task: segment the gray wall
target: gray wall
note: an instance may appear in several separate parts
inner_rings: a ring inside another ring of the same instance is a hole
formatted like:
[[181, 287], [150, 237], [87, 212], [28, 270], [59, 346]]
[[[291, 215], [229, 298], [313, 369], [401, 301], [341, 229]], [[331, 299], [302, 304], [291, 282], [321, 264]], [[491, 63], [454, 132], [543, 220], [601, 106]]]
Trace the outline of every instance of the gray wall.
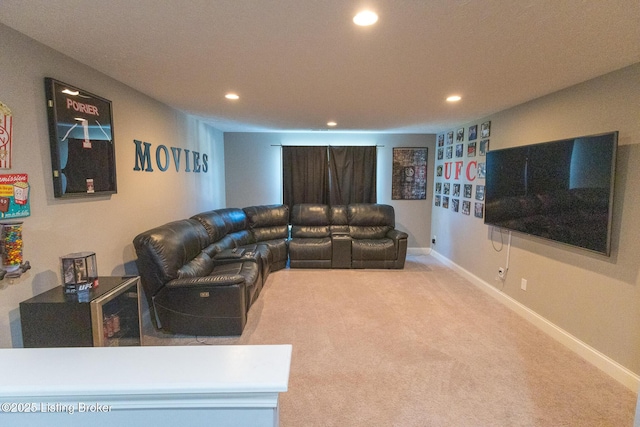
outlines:
[[[640, 374], [640, 280], [639, 275], [640, 229], [640, 138], [640, 63], [470, 123], [459, 124], [467, 129], [469, 125], [491, 120], [490, 149], [496, 149], [619, 130], [619, 142], [615, 196], [612, 253], [610, 258], [513, 232], [509, 271], [504, 285], [495, 279], [498, 268], [506, 264], [506, 250], [498, 251], [507, 240], [507, 235], [484, 225], [482, 220], [434, 207], [432, 217], [432, 233], [438, 235], [435, 251], [511, 297], [580, 340], [635, 373]], [[522, 277], [528, 280], [527, 291], [519, 289]]]
[[430, 245], [431, 203], [433, 186], [428, 182], [427, 200], [391, 200], [392, 153], [394, 147], [428, 147], [428, 173], [433, 170], [434, 158], [435, 135], [411, 134], [343, 133], [330, 131], [302, 133], [225, 133], [224, 138], [226, 173], [226, 185], [227, 205], [231, 207], [242, 207], [257, 204], [267, 204], [282, 203], [282, 178], [281, 145], [377, 145], [377, 188], [378, 202], [394, 206], [396, 214], [396, 227], [409, 234], [408, 246], [414, 251], [425, 251]]
[[[111, 79], [0, 24], [0, 100], [12, 109], [14, 119], [13, 168], [0, 173], [27, 173], [29, 177], [31, 216], [24, 218], [24, 257], [34, 267], [20, 278], [11, 282], [6, 279], [0, 282], [0, 347], [20, 347], [22, 343], [18, 308], [20, 302], [60, 284], [59, 257], [72, 252], [96, 251], [99, 275], [118, 275], [135, 273], [132, 239], [138, 233], [168, 221], [186, 217], [201, 211], [224, 206], [224, 166], [222, 134], [199, 121], [169, 108]], [[55, 200], [53, 193], [44, 82], [44, 76], [52, 77], [111, 100], [113, 104], [118, 193], [109, 197]], [[133, 170], [135, 162], [134, 139], [150, 142], [154, 148], [160, 145], [196, 150], [209, 155], [209, 172], [205, 174], [178, 172], [172, 167], [165, 172], [137, 172]]]

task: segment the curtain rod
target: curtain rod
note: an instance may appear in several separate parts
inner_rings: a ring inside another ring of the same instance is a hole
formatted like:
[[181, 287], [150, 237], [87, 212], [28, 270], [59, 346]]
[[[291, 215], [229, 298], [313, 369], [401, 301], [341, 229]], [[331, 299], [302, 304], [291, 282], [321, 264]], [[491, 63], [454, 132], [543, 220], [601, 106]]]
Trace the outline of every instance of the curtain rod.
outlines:
[[[301, 147], [303, 146], [297, 145], [289, 145], [275, 144], [271, 144], [272, 147], [279, 147], [290, 146]], [[331, 145], [327, 145], [330, 147], [338, 147], [349, 146], [347, 145], [337, 145], [339, 146]], [[358, 147], [362, 146], [365, 147], [369, 147], [373, 145], [359, 145], [353, 147]], [[383, 145], [374, 145], [372, 146], [379, 147], [386, 147]], [[315, 145], [309, 145], [310, 147], [313, 146], [317, 146]]]

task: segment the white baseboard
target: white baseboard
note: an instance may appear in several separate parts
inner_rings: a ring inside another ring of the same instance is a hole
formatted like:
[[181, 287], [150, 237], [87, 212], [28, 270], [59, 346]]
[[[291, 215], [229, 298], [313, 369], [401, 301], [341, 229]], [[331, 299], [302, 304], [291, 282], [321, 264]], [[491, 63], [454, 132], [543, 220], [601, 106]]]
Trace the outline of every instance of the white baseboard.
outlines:
[[432, 249], [430, 254], [447, 266], [451, 268], [479, 288], [515, 312], [553, 338], [561, 343], [632, 391], [636, 393], [640, 390], [640, 377], [636, 374], [594, 348], [588, 345], [524, 305], [491, 285], [457, 264]]
[[429, 255], [431, 252], [431, 248], [417, 247], [413, 247], [415, 248], [407, 248], [407, 255], [417, 256], [424, 255]]

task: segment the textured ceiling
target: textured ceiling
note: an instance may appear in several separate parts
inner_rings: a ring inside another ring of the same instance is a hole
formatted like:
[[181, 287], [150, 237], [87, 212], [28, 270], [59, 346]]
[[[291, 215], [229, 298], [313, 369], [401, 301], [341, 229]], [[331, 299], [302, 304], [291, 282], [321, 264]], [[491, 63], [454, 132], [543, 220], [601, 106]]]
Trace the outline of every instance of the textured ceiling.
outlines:
[[[470, 121], [640, 61], [640, 1], [636, 0], [364, 0], [134, 0], [1, 0], [0, 9], [1, 22], [172, 107], [206, 118], [222, 131], [271, 130], [323, 130], [330, 119], [338, 122], [337, 130], [433, 133]], [[381, 16], [375, 27], [356, 27], [350, 19], [364, 5], [376, 11]], [[454, 106], [445, 102], [446, 95], [459, 93], [464, 99]], [[226, 91], [235, 91], [242, 97], [233, 103], [223, 98]]]

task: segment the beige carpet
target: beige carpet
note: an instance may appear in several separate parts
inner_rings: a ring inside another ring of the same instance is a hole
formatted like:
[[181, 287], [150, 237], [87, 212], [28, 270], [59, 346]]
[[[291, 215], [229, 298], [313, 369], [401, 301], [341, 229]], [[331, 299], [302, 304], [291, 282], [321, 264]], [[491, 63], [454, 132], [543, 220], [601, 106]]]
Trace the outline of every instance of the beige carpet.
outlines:
[[286, 427], [321, 426], [632, 426], [636, 401], [634, 394], [506, 308], [430, 256], [409, 256], [404, 270], [282, 270], [271, 274], [259, 299], [250, 310], [247, 327], [241, 337], [223, 338], [173, 336], [146, 330], [145, 345], [253, 344], [294, 344], [289, 391], [281, 395], [281, 425]]

